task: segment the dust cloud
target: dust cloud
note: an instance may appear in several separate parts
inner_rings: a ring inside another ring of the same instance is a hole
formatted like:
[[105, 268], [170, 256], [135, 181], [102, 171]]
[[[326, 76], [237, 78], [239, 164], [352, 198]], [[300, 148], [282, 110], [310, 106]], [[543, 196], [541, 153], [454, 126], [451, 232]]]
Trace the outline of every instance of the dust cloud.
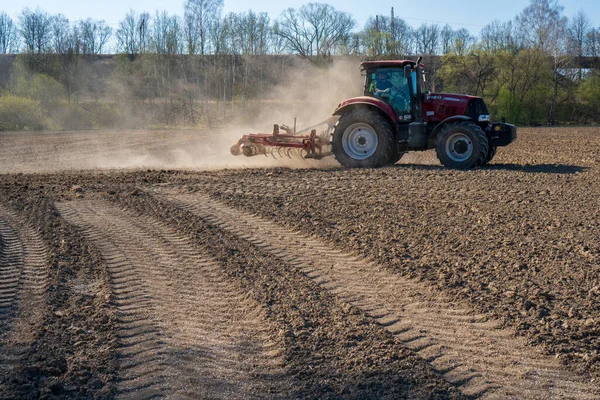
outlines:
[[359, 66], [356, 60], [346, 59], [338, 59], [328, 68], [321, 68], [311, 65], [304, 65], [289, 71], [285, 80], [273, 90], [272, 103], [259, 116], [258, 121], [264, 121], [268, 125], [278, 121], [290, 125], [296, 117], [299, 127], [306, 127], [322, 121], [330, 117], [337, 105], [344, 99], [362, 95], [362, 81]]
[[[246, 115], [233, 122], [238, 128], [232, 128], [220, 137], [227, 142], [226, 151], [228, 156], [230, 146], [237, 142], [243, 134], [252, 133], [271, 133], [273, 129], [273, 124], [286, 125], [293, 128], [295, 121], [298, 132], [324, 121], [330, 117], [339, 103], [345, 99], [362, 95], [363, 79], [356, 59], [341, 58], [334, 61], [333, 65], [327, 68], [322, 68], [306, 63], [289, 70], [283, 82], [273, 89], [268, 100], [264, 102], [262, 110], [256, 115]], [[294, 168], [321, 167], [329, 167], [340, 166], [332, 156], [319, 161], [283, 158], [278, 158], [276, 163], [270, 156], [256, 156], [248, 158], [243, 156], [237, 156], [242, 165], [255, 166], [260, 165], [271, 166], [275, 165]], [[317, 127], [318, 134], [327, 127], [322, 125]]]

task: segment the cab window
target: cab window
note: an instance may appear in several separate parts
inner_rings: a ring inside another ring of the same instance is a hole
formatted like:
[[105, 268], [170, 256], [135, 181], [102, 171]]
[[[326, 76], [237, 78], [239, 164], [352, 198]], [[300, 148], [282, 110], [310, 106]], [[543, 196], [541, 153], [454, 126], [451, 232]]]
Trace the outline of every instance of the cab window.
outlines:
[[367, 91], [374, 97], [379, 98], [391, 105], [397, 115], [405, 115], [410, 114], [411, 110], [410, 95], [410, 89], [408, 85], [408, 80], [404, 75], [404, 70], [397, 68], [381, 68], [373, 70], [368, 73]]

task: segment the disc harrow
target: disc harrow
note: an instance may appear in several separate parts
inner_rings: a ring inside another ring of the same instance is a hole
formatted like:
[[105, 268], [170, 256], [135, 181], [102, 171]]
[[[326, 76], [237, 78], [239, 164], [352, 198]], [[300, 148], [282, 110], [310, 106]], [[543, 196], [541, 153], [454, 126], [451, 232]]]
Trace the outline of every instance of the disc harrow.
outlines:
[[[296, 133], [296, 127], [292, 128], [285, 125], [274, 125], [272, 134], [261, 133], [251, 134], [246, 134], [234, 145], [230, 149], [231, 154], [235, 156], [242, 155], [249, 157], [260, 155], [271, 156], [276, 159], [286, 157], [291, 159], [295, 157], [299, 157], [303, 159], [314, 159], [318, 160], [331, 155], [329, 137], [331, 129], [337, 118], [330, 118]], [[322, 125], [327, 125], [325, 130], [318, 135], [316, 128]]]

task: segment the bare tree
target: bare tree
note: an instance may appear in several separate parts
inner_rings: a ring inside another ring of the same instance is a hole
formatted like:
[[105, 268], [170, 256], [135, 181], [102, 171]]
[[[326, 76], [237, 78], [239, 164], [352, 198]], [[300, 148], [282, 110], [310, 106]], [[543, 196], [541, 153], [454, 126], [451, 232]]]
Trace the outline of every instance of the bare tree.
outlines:
[[200, 38], [199, 32], [199, 28], [198, 24], [196, 24], [194, 15], [186, 10], [184, 14], [184, 37], [188, 54], [196, 54], [198, 51], [198, 45]]
[[187, 0], [184, 4], [185, 12], [184, 17], [186, 29], [186, 39], [188, 47], [188, 53], [193, 54], [198, 53], [203, 55], [207, 52], [208, 44], [209, 32], [212, 24], [219, 20], [221, 10], [223, 6], [223, 0]]
[[58, 78], [64, 85], [68, 98], [70, 104], [73, 99], [73, 95], [77, 93], [80, 83], [80, 77], [81, 69], [79, 63], [79, 57], [81, 49], [81, 37], [79, 27], [76, 25], [72, 26], [67, 18], [63, 14], [58, 14], [52, 17], [52, 48], [55, 54], [57, 54], [60, 68], [57, 72], [59, 73]]
[[556, 35], [551, 38], [552, 40], [549, 45], [554, 63], [553, 78], [553, 92], [550, 116], [551, 124], [556, 126], [556, 112], [558, 93], [560, 75], [559, 71], [565, 67], [569, 62], [571, 58], [563, 56], [566, 54], [566, 37], [567, 19], [565, 18], [559, 20], [555, 29]]
[[517, 23], [520, 28], [520, 32], [524, 42], [529, 47], [539, 49], [544, 52], [553, 52], [557, 45], [563, 37], [565, 27], [567, 20], [562, 14], [564, 7], [558, 3], [558, 0], [530, 0], [530, 4], [521, 13], [517, 18]]
[[377, 15], [368, 19], [363, 30], [359, 34], [362, 53], [372, 56], [385, 55], [397, 57], [404, 55], [410, 54], [414, 40], [414, 35], [412, 29], [407, 25], [405, 21], [399, 18], [394, 15], [394, 7], [391, 8], [390, 16]]
[[149, 14], [144, 12], [138, 16], [135, 11], [130, 10], [122, 21], [119, 22], [119, 27], [116, 33], [118, 50], [127, 54], [131, 57], [147, 51], [148, 39], [150, 26], [150, 18]]
[[287, 49], [298, 54], [302, 57], [307, 58], [313, 55], [313, 43], [314, 39], [313, 35], [303, 24], [299, 14], [294, 8], [287, 8], [282, 14], [279, 19], [275, 22], [274, 29], [275, 34], [283, 38], [285, 42]]
[[380, 16], [375, 16], [375, 18], [371, 17], [368, 19], [362, 32], [360, 33], [360, 37], [363, 49], [362, 51], [369, 56], [376, 57], [385, 54], [387, 50], [386, 43], [388, 41], [387, 37], [391, 34], [387, 30], [387, 21]]
[[150, 43], [151, 50], [158, 54], [169, 54], [167, 55], [180, 54], [183, 52], [184, 44], [184, 40], [182, 24], [179, 18], [174, 15], [170, 17], [166, 11], [160, 13], [157, 11], [154, 21]]
[[347, 13], [335, 10], [331, 5], [319, 3], [308, 3], [297, 10], [290, 8], [284, 11], [274, 27], [274, 32], [285, 40], [288, 49], [306, 58], [313, 56], [317, 58], [328, 57], [335, 53], [338, 47], [347, 41], [355, 24], [351, 16]]
[[580, 10], [571, 20], [568, 25], [567, 32], [567, 50], [570, 54], [578, 57], [579, 61], [578, 80], [581, 81], [583, 77], [583, 70], [581, 66], [581, 62], [585, 52], [586, 39], [591, 26], [591, 24], [587, 16], [583, 10]]
[[226, 49], [229, 52], [234, 54], [255, 55], [263, 55], [267, 53], [269, 49], [271, 38], [271, 32], [270, 19], [266, 13], [261, 13], [257, 14], [252, 11], [245, 13], [229, 13], [223, 18], [221, 26], [224, 36], [220, 38], [222, 42], [219, 46], [220, 50]]
[[453, 50], [457, 55], [461, 56], [465, 55], [470, 46], [475, 43], [475, 39], [470, 33], [467, 29], [463, 28], [454, 32], [454, 37]]
[[57, 54], [62, 54], [68, 52], [73, 46], [71, 34], [71, 27], [68, 19], [62, 14], [59, 14], [52, 17], [52, 50]]
[[454, 39], [455, 32], [448, 23], [441, 29], [440, 33], [441, 49], [441, 54], [444, 55], [448, 54], [452, 51]]
[[465, 55], [466, 50], [473, 44], [475, 43], [475, 39], [467, 29], [463, 28], [455, 31], [447, 23], [440, 31], [440, 40], [441, 54], [445, 55], [453, 52], [460, 56], [461, 55]]
[[228, 51], [229, 24], [227, 18], [219, 18], [212, 23], [208, 32], [213, 53], [218, 55], [224, 53]]
[[338, 53], [341, 55], [360, 55], [360, 37], [358, 33], [350, 33], [346, 39], [341, 41], [338, 46]]
[[118, 51], [126, 53], [130, 55], [134, 55], [139, 52], [139, 48], [137, 40], [136, 31], [136, 16], [134, 11], [130, 10], [126, 15], [124, 19], [119, 22], [119, 26], [116, 32]]
[[328, 4], [316, 3], [309, 3], [300, 9], [303, 19], [309, 23], [314, 34], [315, 47], [318, 54], [331, 56], [332, 52], [335, 52], [337, 44], [347, 38], [355, 23], [350, 14], [338, 11]]
[[78, 29], [81, 36], [81, 50], [84, 55], [95, 54], [100, 54], [102, 53], [112, 34], [112, 29], [102, 20], [99, 21], [89, 18], [79, 22]]
[[[246, 51], [247, 47], [247, 43], [243, 43], [245, 34], [244, 19], [244, 15], [232, 12], [228, 13], [222, 18], [220, 26], [221, 30], [221, 34], [220, 38], [218, 36], [214, 39], [221, 39], [217, 46], [219, 50], [218, 54], [227, 53], [225, 54], [239, 55]], [[215, 44], [212, 45], [216, 48]]]
[[440, 33], [440, 29], [438, 25], [434, 24], [422, 24], [415, 32], [416, 45], [416, 49], [418, 53], [431, 55], [436, 54], [439, 46]]
[[19, 41], [17, 28], [12, 19], [9, 15], [4, 12], [0, 12], [0, 53], [3, 54], [15, 53], [18, 49]]
[[393, 16], [393, 7], [392, 10], [392, 15], [390, 23], [390, 35], [391, 41], [388, 47], [388, 52], [394, 55], [400, 56], [401, 55], [408, 55], [411, 51], [414, 36], [411, 28], [403, 19]]
[[558, 0], [530, 0], [530, 5], [523, 10], [517, 19], [524, 42], [528, 47], [539, 51], [543, 54], [548, 55], [552, 57], [554, 66], [553, 71], [553, 89], [552, 102], [550, 112], [550, 118], [553, 125], [555, 124], [556, 108], [558, 94], [559, 76], [559, 70], [563, 68], [568, 59], [563, 56], [566, 49], [566, 39], [567, 19], [562, 14], [564, 7], [558, 3]]
[[583, 10], [580, 10], [571, 20], [568, 26], [567, 35], [568, 33], [568, 45], [571, 53], [579, 57], [583, 57], [586, 37], [591, 27], [591, 24], [587, 16]]
[[275, 30], [275, 21], [270, 27], [268, 34], [269, 38], [269, 53], [272, 54], [281, 55], [286, 53], [288, 48], [287, 44], [287, 40], [283, 37], [277, 34]]
[[27, 51], [33, 53], [40, 54], [47, 51], [52, 41], [52, 18], [49, 14], [38, 7], [35, 11], [32, 11], [27, 8], [24, 9], [19, 17], [20, 27], [20, 32]]
[[268, 48], [268, 35], [270, 28], [270, 19], [266, 13], [255, 14], [251, 9], [247, 14], [242, 14], [242, 15], [239, 21], [240, 25], [239, 33], [243, 50], [243, 54], [262, 55], [266, 53]]
[[591, 28], [586, 35], [585, 44], [585, 54], [592, 57], [600, 57], [600, 28]]
[[514, 25], [512, 21], [508, 21], [503, 23], [497, 20], [494, 20], [483, 28], [481, 32], [481, 44], [484, 50], [495, 51], [509, 51], [513, 53], [517, 51], [519, 47], [514, 30]]
[[404, 20], [394, 16], [394, 10], [392, 8], [390, 17], [380, 15], [373, 18], [369, 18], [363, 30], [359, 34], [361, 45], [361, 51], [370, 56], [386, 55], [398, 57], [409, 54], [413, 45], [414, 33]]

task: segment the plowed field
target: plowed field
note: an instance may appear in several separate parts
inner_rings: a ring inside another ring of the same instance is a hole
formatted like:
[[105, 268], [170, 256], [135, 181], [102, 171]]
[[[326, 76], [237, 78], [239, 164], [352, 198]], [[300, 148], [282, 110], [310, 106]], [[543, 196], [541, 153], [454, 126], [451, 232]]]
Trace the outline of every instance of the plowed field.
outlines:
[[260, 157], [248, 163], [218, 152], [203, 159], [202, 155], [221, 147], [217, 140], [202, 148], [203, 132], [0, 134], [0, 398], [112, 398], [295, 399], [299, 398], [440, 399], [482, 398], [489, 399], [600, 399], [600, 128], [558, 128], [554, 129], [521, 129], [518, 142], [500, 150], [490, 166], [469, 172], [442, 168], [432, 152], [406, 155], [396, 166], [374, 170], [343, 170], [331, 162], [273, 167], [273, 161]]

